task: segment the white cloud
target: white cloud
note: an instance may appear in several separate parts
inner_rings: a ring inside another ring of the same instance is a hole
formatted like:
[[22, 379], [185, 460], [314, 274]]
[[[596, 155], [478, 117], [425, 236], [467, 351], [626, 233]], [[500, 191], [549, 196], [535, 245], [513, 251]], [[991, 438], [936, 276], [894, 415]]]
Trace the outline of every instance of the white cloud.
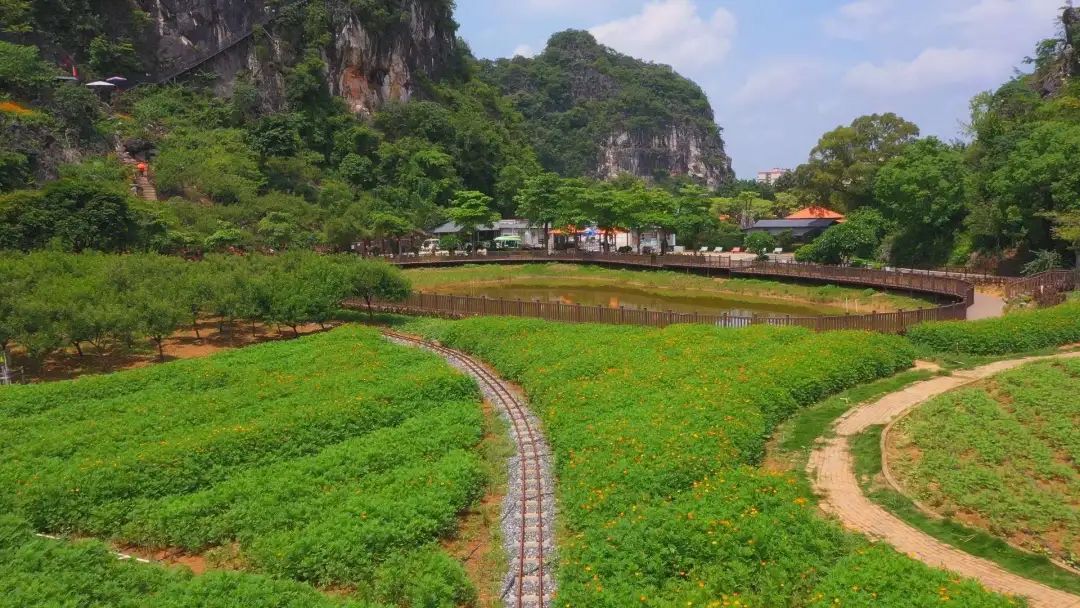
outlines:
[[590, 31], [600, 42], [624, 53], [644, 59], [669, 64], [680, 70], [692, 71], [720, 63], [731, 49], [737, 26], [735, 16], [729, 11], [720, 7], [708, 19], [699, 14], [698, 7], [689, 0], [661, 0], [647, 3], [640, 14], [593, 27]]
[[970, 85], [983, 86], [1001, 80], [1014, 62], [1010, 54], [987, 50], [947, 48], [929, 48], [910, 61], [890, 61], [878, 64], [863, 62], [850, 69], [845, 76], [845, 84], [869, 93], [886, 94], [905, 94], [954, 85]]
[[732, 97], [732, 102], [739, 106], [778, 101], [791, 102], [790, 97], [823, 76], [824, 67], [819, 61], [795, 58], [789, 60], [775, 61], [753, 72]]
[[893, 6], [893, 0], [856, 0], [840, 7], [835, 13], [823, 19], [822, 24], [826, 34], [835, 38], [859, 41], [868, 39], [889, 29], [893, 22], [887, 17]]
[[511, 54], [511, 57], [524, 57], [529, 58], [533, 57], [538, 53], [530, 45], [526, 44], [521, 44], [516, 47]]
[[940, 25], [979, 45], [1001, 48], [1003, 44], [1019, 51], [1033, 50], [1037, 39], [1050, 35], [1053, 31], [1052, 27], [1058, 18], [1062, 0], [965, 0], [959, 5], [942, 13]]

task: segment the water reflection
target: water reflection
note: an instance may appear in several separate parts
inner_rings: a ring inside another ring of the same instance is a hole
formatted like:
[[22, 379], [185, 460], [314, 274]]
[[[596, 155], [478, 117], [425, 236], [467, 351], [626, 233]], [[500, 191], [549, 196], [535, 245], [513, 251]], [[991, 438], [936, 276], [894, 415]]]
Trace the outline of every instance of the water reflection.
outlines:
[[757, 301], [741, 299], [737, 295], [725, 296], [703, 293], [660, 293], [627, 286], [595, 286], [587, 285], [564, 287], [542, 287], [507, 284], [486, 284], [482, 285], [460, 285], [424, 290], [433, 293], [476, 296], [484, 296], [496, 299], [554, 302], [587, 306], [605, 306], [613, 309], [623, 307], [630, 310], [670, 311], [683, 313], [726, 314], [737, 316], [765, 315], [774, 316], [819, 316], [823, 314], [835, 314], [836, 310], [823, 305], [819, 306], [792, 304], [776, 301]]

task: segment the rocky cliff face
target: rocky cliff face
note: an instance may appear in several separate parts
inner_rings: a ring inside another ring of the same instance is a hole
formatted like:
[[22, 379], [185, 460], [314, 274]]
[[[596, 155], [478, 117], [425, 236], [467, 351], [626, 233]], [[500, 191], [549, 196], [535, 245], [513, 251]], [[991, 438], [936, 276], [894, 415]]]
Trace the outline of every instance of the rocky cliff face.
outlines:
[[688, 176], [712, 189], [717, 189], [731, 178], [730, 160], [725, 154], [722, 141], [715, 134], [687, 125], [672, 124], [667, 133], [631, 133], [625, 131], [613, 134], [602, 144], [599, 161], [595, 172], [600, 178], [611, 179], [627, 173], [637, 176], [651, 178], [659, 174], [680, 175]]
[[586, 175], [609, 179], [627, 173], [648, 179], [685, 175], [713, 189], [734, 178], [731, 163], [708, 100], [699, 87], [666, 66], [639, 61], [602, 46], [588, 32], [570, 31], [554, 35], [543, 53], [532, 60], [520, 57], [484, 64], [483, 77], [501, 88], [516, 104], [527, 120], [535, 148], [546, 168], [569, 176]]
[[[258, 0], [141, 0], [142, 8], [152, 17], [159, 76], [170, 76], [209, 57], [198, 69], [215, 73], [219, 90], [227, 93], [242, 75], [250, 75], [271, 105], [278, 105], [283, 96], [283, 69], [297, 62], [305, 50], [316, 50], [327, 65], [330, 92], [343, 97], [355, 112], [370, 113], [389, 102], [409, 100], [416, 92], [418, 77], [437, 78], [455, 53], [455, 27], [447, 0], [384, 0], [377, 13], [357, 8], [346, 2], [291, 1], [279, 6]], [[311, 40], [312, 21], [324, 29], [320, 40]], [[308, 13], [317, 7], [319, 12], [314, 16]]]
[[1065, 7], [1061, 19], [1063, 36], [1056, 43], [1047, 57], [1041, 57], [1038, 62], [1032, 85], [1043, 97], [1055, 97], [1071, 79], [1080, 78], [1080, 8]]

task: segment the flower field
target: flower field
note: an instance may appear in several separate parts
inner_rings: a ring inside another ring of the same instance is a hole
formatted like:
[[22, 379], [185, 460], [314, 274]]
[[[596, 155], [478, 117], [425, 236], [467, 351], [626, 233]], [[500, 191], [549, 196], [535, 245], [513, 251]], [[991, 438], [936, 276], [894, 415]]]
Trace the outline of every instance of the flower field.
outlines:
[[[51, 566], [39, 572], [0, 565], [0, 590], [31, 584], [70, 593], [81, 605], [138, 605], [143, 593], [215, 595], [214, 586], [291, 589], [280, 604], [241, 601], [231, 605], [323, 606], [334, 603], [311, 588], [334, 589], [358, 601], [395, 605], [457, 606], [469, 603], [475, 594], [460, 563], [442, 551], [437, 542], [457, 531], [458, 515], [480, 497], [488, 484], [477, 448], [484, 428], [476, 385], [432, 355], [389, 344], [373, 330], [349, 327], [313, 337], [249, 348], [202, 359], [48, 385], [7, 387], [0, 395], [0, 512], [13, 514], [3, 521], [0, 551], [38, 561], [43, 550], [71, 567]], [[117, 565], [98, 548], [39, 541], [28, 537], [27, 530], [111, 540], [115, 545], [197, 556], [216, 568], [242, 571], [187, 580], [174, 572], [146, 574], [154, 566]], [[107, 584], [119, 599], [97, 604], [88, 599], [103, 590], [83, 590], [86, 567], [120, 577]]]
[[798, 477], [757, 468], [774, 426], [800, 408], [849, 387], [893, 374], [912, 365], [913, 351], [904, 339], [881, 335], [841, 332], [817, 335], [805, 331], [757, 326], [739, 331], [685, 325], [661, 330], [633, 327], [548, 324], [540, 321], [483, 318], [457, 322], [417, 320], [409, 328], [480, 356], [526, 389], [554, 450], [561, 524], [558, 605], [564, 607], [685, 606], [859, 606], [975, 608], [1018, 605], [1015, 600], [1003, 598], [848, 534], [817, 514], [813, 495]]
[[1065, 360], [1058, 362], [1041, 362], [1002, 374], [977, 386], [947, 394], [926, 404], [896, 425], [889, 437], [890, 468], [908, 493], [934, 511], [1008, 540], [1014, 544], [1075, 565], [1080, 564], [1080, 514], [1075, 506], [1080, 502], [1080, 431], [1075, 424], [1080, 412], [1080, 360]]

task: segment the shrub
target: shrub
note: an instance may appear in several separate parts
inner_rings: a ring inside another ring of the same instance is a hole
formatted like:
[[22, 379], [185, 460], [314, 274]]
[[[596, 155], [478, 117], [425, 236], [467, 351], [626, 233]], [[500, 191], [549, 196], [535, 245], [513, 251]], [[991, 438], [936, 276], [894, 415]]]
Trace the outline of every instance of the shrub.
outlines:
[[1019, 312], [998, 318], [970, 322], [964, 321], [929, 323], [910, 328], [908, 338], [917, 345], [937, 351], [979, 355], [1000, 355], [1025, 352], [1080, 342], [1080, 302], [1072, 301], [1060, 306], [1032, 311]]

